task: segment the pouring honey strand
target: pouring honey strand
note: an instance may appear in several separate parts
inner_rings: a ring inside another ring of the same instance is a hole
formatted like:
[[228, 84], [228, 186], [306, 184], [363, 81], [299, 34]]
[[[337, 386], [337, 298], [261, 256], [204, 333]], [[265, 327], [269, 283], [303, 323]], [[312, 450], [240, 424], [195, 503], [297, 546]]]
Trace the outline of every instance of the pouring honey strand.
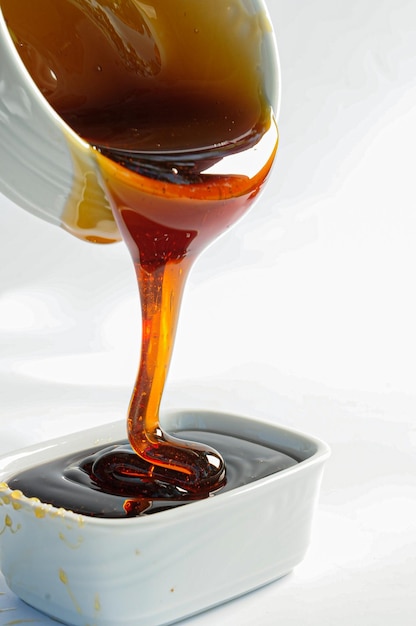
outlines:
[[173, 346], [183, 290], [194, 259], [217, 237], [246, 212], [256, 198], [270, 170], [277, 147], [277, 132], [263, 68], [265, 55], [274, 55], [264, 42], [271, 29], [261, 3], [254, 0], [213, 0], [209, 3], [193, 0], [151, 0], [145, 4], [136, 1], [82, 0], [1, 0], [1, 7], [16, 46], [30, 74], [46, 98], [68, 125], [94, 148], [99, 171], [117, 224], [134, 262], [142, 306], [142, 347], [139, 371], [128, 414], [128, 435], [134, 453], [124, 450], [98, 456], [91, 468], [92, 477], [103, 490], [110, 484], [124, 494], [126, 484], [137, 478], [137, 484], [170, 483], [192, 497], [204, 497], [222, 486], [226, 479], [223, 459], [212, 447], [180, 440], [164, 432], [159, 422], [159, 409]]

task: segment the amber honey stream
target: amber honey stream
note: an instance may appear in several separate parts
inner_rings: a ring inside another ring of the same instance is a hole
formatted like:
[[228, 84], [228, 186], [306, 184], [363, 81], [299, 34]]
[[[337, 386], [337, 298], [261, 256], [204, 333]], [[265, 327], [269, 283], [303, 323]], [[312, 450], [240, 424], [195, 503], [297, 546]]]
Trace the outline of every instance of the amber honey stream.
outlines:
[[[128, 415], [128, 436], [135, 455], [111, 457], [112, 470], [123, 481], [134, 479], [146, 485], [157, 479], [202, 497], [223, 485], [226, 479], [223, 458], [212, 447], [179, 440], [162, 431], [159, 421], [159, 409], [172, 352], [183, 290], [192, 264], [205, 247], [240, 218], [253, 203], [269, 173], [277, 146], [277, 132], [263, 71], [264, 38], [271, 26], [256, 2], [212, 0], [149, 0], [146, 4], [133, 0], [1, 0], [1, 7], [17, 50], [41, 92], [72, 130], [94, 148], [99, 178], [135, 267], [142, 306], [142, 346], [140, 367]], [[105, 454], [97, 463], [93, 480], [101, 481], [101, 469], [111, 461]]]

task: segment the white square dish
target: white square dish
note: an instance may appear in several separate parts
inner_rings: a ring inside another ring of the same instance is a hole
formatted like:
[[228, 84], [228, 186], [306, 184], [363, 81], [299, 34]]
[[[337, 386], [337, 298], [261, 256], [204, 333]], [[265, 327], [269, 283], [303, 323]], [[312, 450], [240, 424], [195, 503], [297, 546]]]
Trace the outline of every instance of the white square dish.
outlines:
[[63, 622], [75, 626], [158, 626], [170, 624], [248, 592], [288, 573], [303, 559], [309, 543], [312, 518], [317, 501], [324, 464], [329, 455], [329, 446], [315, 438], [275, 425], [240, 416], [212, 412], [187, 411], [164, 414], [162, 423], [167, 431], [173, 433], [183, 430], [211, 431], [262, 444], [295, 457], [299, 462], [294, 466], [225, 493], [148, 516], [125, 519], [106, 519], [89, 517], [53, 507], [9, 489], [7, 482], [14, 474], [65, 455], [97, 445], [108, 445], [125, 437], [125, 422], [96, 428], [24, 449], [0, 459], [0, 567], [11, 590], [30, 605]]

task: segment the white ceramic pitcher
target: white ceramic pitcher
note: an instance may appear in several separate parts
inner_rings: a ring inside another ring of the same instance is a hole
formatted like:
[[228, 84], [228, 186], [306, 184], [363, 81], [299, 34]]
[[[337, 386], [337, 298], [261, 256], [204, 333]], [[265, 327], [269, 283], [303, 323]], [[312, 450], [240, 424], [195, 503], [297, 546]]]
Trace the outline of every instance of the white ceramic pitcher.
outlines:
[[[20, 207], [47, 221], [63, 227], [79, 237], [91, 241], [114, 241], [120, 238], [109, 206], [98, 179], [96, 165], [91, 148], [63, 122], [40, 92], [27, 71], [14, 45], [0, 8], [0, 191]], [[88, 212], [92, 217], [86, 227], [79, 223], [79, 216], [86, 193], [88, 193]]]
[[[70, 129], [50, 106], [37, 87], [25, 67], [15, 47], [1, 11], [0, 1], [0, 191], [20, 207], [45, 220], [60, 226], [82, 239], [103, 243], [117, 241], [120, 237], [104, 192], [100, 184], [92, 148]], [[275, 114], [277, 119], [280, 102], [280, 70], [272, 26], [265, 35], [264, 48], [264, 62], [268, 78], [269, 102], [275, 102]], [[267, 16], [263, 0], [241, 0], [249, 11], [261, 11]]]

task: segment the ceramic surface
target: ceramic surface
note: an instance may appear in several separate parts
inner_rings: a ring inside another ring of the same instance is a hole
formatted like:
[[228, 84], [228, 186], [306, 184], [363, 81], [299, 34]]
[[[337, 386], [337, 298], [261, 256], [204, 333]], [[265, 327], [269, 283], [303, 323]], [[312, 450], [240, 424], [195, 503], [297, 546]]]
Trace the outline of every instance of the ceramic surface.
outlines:
[[277, 426], [238, 416], [212, 412], [188, 411], [164, 415], [164, 426], [171, 432], [187, 429], [210, 430], [243, 438], [270, 446], [303, 459], [298, 465], [229, 492], [152, 516], [120, 520], [95, 519], [54, 508], [9, 490], [6, 481], [15, 472], [80, 449], [117, 440], [125, 435], [125, 423], [116, 423], [59, 439], [17, 452], [0, 460], [0, 566], [10, 589], [29, 604], [66, 623], [78, 626], [157, 626], [169, 624], [257, 588], [288, 573], [302, 560], [308, 547], [312, 518], [317, 499], [324, 462], [329, 454], [327, 446], [314, 438]]
[[[0, 161], [1, 165], [0, 184], [0, 191], [22, 208], [46, 220], [59, 225], [70, 192], [73, 184], [74, 170], [68, 142], [69, 130], [43, 97], [27, 72], [15, 48], [6, 25], [0, 7]], [[86, 150], [82, 142], [78, 139], [79, 149]]]

